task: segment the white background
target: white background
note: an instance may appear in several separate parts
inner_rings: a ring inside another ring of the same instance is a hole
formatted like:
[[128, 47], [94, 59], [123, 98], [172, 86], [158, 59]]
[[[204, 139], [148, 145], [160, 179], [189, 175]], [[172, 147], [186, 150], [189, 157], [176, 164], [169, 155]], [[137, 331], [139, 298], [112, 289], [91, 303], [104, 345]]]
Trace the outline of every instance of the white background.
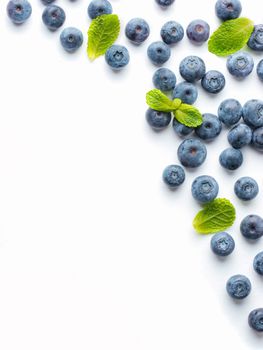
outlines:
[[[130, 48], [131, 64], [121, 73], [112, 73], [101, 58], [91, 64], [85, 54], [86, 31], [90, 22], [86, 13], [88, 0], [56, 1], [67, 11], [66, 26], [78, 26], [85, 33], [85, 45], [74, 55], [65, 54], [59, 43], [59, 32], [51, 33], [42, 25], [41, 16], [43, 8], [39, 0], [32, 0], [33, 12], [31, 19], [22, 26], [16, 27], [7, 18], [5, 8], [7, 1], [2, 0], [0, 6], [1, 53], [0, 60], [1, 93], [0, 98], [0, 350], [48, 350], [129, 350], [220, 349], [233, 347], [240, 350], [262, 349], [263, 338], [250, 330], [247, 324], [247, 315], [254, 307], [263, 307], [263, 280], [253, 272], [252, 259], [263, 247], [262, 240], [251, 245], [240, 236], [239, 223], [244, 216], [251, 213], [262, 214], [262, 184], [263, 156], [250, 148], [244, 149], [244, 165], [236, 172], [229, 174], [218, 165], [218, 154], [227, 146], [226, 129], [215, 142], [208, 144], [207, 162], [195, 171], [187, 171], [185, 184], [176, 192], [169, 191], [161, 181], [162, 170], [167, 164], [177, 163], [177, 148], [180, 142], [171, 128], [159, 133], [152, 132], [145, 121], [145, 93], [152, 88], [151, 77], [156, 68], [151, 65], [146, 56], [147, 45], [152, 41], [159, 40], [159, 31], [163, 23], [174, 18], [186, 27], [191, 20], [201, 18], [208, 21], [213, 31], [219, 23], [214, 14], [214, 0], [179, 0], [167, 11], [160, 10], [153, 0], [112, 0], [114, 12], [119, 14], [122, 22], [122, 34], [118, 41]], [[200, 174], [214, 175], [220, 185], [220, 196], [232, 199], [237, 209], [237, 222], [229, 231], [236, 238], [236, 249], [232, 256], [220, 262], [209, 249], [210, 237], [197, 235], [192, 229], [191, 222], [199, 207], [190, 194], [191, 181]], [[182, 58], [192, 53], [204, 58], [208, 69], [219, 69], [225, 74], [227, 82], [225, 90], [217, 96], [209, 96], [199, 88], [198, 106], [202, 112], [216, 113], [219, 103], [225, 98], [234, 97], [243, 103], [250, 98], [262, 98], [262, 85], [254, 72], [243, 82], [235, 81], [225, 70], [225, 61], [208, 53], [206, 45], [195, 47], [185, 39], [173, 49], [171, 60], [165, 65], [175, 71], [180, 82], [178, 67]], [[148, 41], [139, 48], [127, 42], [123, 34], [124, 25], [130, 18], [139, 16], [145, 18], [151, 26], [151, 35]], [[240, 303], [233, 302], [225, 293], [225, 282], [231, 274], [244, 273], [251, 279], [253, 287], [251, 295]], [[236, 179], [246, 175], [253, 176], [259, 183], [260, 193], [255, 201], [245, 204], [233, 196], [233, 186]], [[243, 14], [258, 23], [262, 22], [263, 5], [257, 0], [243, 0]], [[256, 64], [262, 56], [253, 54]]]

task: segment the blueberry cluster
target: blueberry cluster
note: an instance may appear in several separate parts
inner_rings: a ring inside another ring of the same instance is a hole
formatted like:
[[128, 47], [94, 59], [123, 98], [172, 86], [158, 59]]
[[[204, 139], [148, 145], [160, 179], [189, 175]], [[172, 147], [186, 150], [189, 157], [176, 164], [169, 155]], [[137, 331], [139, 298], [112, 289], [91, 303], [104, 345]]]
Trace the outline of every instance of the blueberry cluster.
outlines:
[[[185, 168], [195, 168], [200, 166], [205, 162], [207, 155], [207, 143], [219, 136], [223, 127], [229, 128], [227, 138], [230, 146], [219, 155], [219, 164], [228, 171], [234, 171], [242, 165], [243, 161], [242, 149], [246, 146], [250, 145], [258, 151], [263, 151], [263, 100], [249, 100], [242, 106], [239, 101], [231, 98], [223, 101], [218, 108], [217, 115], [209, 113], [203, 114], [203, 122], [199, 127], [193, 128], [183, 125], [170, 113], [158, 111], [149, 108], [146, 113], [146, 119], [151, 128], [155, 130], [163, 130], [171, 124], [175, 133], [181, 138], [185, 138], [178, 147], [177, 155], [180, 165], [174, 164], [167, 166], [164, 170], [162, 176], [164, 182], [170, 189], [175, 190], [185, 182], [186, 175]], [[198, 92], [195, 83], [201, 80], [201, 86], [209, 93], [218, 93], [225, 87], [225, 77], [217, 70], [207, 71], [204, 61], [199, 56], [188, 56], [183, 59], [179, 66], [179, 72], [184, 81], [177, 83], [177, 78], [173, 71], [163, 67], [156, 70], [153, 76], [153, 85], [164, 93], [171, 95], [173, 99], [177, 98], [181, 99], [183, 103], [192, 104], [197, 100]], [[181, 25], [175, 22], [168, 22], [161, 28], [161, 36], [163, 40], [151, 44], [148, 49], [148, 56], [155, 65], [162, 65], [170, 58], [170, 45], [179, 42], [184, 37], [184, 31]], [[214, 177], [207, 175], [195, 177], [191, 187], [192, 197], [201, 204], [209, 203], [217, 197], [219, 192], [219, 185]], [[230, 56], [227, 61], [227, 68], [230, 74], [236, 78], [243, 79], [253, 71], [254, 63], [252, 55], [247, 52], [239, 52]], [[229, 296], [235, 299], [245, 299], [250, 293], [252, 288], [250, 280], [246, 276], [238, 274], [229, 278], [226, 284], [226, 290]], [[240, 233], [246, 239], [252, 241], [260, 239], [263, 235], [263, 218], [257, 215], [252, 214], [247, 216], [240, 222]], [[226, 232], [220, 232], [212, 236], [210, 244], [212, 252], [223, 259], [228, 256], [235, 250], [235, 242], [232, 236]], [[259, 194], [259, 186], [255, 179], [247, 176], [238, 179], [235, 183], [233, 190], [238, 199], [242, 201], [251, 201]], [[217, 15], [222, 21], [237, 18], [243, 9], [239, 0], [218, 0], [215, 7]], [[209, 25], [199, 20], [191, 22], [187, 29], [187, 35], [190, 40], [196, 43], [201, 43], [207, 40], [209, 36]], [[263, 25], [256, 25], [248, 44], [250, 49], [263, 52]], [[254, 330], [263, 332], [263, 308], [253, 310], [249, 315], [248, 323]], [[263, 275], [263, 252], [259, 252], [254, 259], [253, 265], [254, 269], [258, 274]], [[257, 66], [258, 77], [263, 81], [263, 59]]]
[[[56, 31], [64, 25], [66, 19], [66, 15], [64, 10], [60, 7], [52, 3], [56, 0], [40, 0], [45, 6], [44, 10], [42, 14], [42, 20], [44, 25], [51, 31]], [[28, 20], [32, 13], [32, 6], [28, 0], [10, 0], [7, 5], [7, 13], [12, 22], [17, 25], [21, 25]], [[68, 52], [74, 52], [82, 45], [83, 41], [83, 36], [82, 32], [78, 29], [74, 27], [67, 27], [61, 32], [60, 37], [60, 41], [63, 48]]]

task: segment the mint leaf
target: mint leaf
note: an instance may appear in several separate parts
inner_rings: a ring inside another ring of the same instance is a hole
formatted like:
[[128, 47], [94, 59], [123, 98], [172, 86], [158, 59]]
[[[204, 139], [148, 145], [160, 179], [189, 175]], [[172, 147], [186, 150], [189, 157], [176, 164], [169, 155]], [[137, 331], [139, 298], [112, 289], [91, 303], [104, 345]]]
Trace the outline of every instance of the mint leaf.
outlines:
[[191, 105], [185, 104], [182, 103], [179, 108], [175, 111], [173, 113], [176, 119], [181, 123], [189, 127], [196, 127], [202, 124], [203, 120], [202, 116], [198, 109]]
[[151, 108], [158, 111], [167, 112], [172, 112], [176, 110], [181, 104], [181, 100], [179, 99], [171, 100], [163, 93], [159, 90], [157, 89], [153, 89], [146, 94], [146, 101], [150, 108]]
[[254, 29], [254, 25], [252, 21], [246, 18], [239, 18], [230, 20], [223, 22], [219, 28], [212, 34], [208, 43], [208, 48], [210, 52], [219, 56], [226, 56], [232, 54], [241, 49], [245, 46], [249, 39]]
[[209, 234], [219, 232], [224, 230], [228, 228], [233, 225], [234, 221], [235, 221], [236, 215], [235, 209], [232, 203], [228, 200], [224, 198], [219, 198], [205, 205], [203, 209], [197, 214], [193, 221], [193, 225], [195, 229], [198, 233], [205, 234]]
[[120, 32], [120, 22], [118, 16], [114, 14], [103, 15], [99, 16], [92, 21], [88, 31], [88, 42], [87, 53], [90, 60], [93, 60], [100, 56], [104, 54], [110, 46], [112, 46], [118, 37]]

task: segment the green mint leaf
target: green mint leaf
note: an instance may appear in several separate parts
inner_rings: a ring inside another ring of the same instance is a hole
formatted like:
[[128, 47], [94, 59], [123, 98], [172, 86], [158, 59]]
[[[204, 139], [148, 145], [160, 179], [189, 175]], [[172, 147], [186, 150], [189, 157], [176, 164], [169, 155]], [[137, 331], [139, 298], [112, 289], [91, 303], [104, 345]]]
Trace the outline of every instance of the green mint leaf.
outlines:
[[227, 56], [236, 52], [244, 47], [248, 41], [254, 29], [254, 25], [252, 21], [246, 18], [238, 18], [236, 19], [230, 20], [223, 22], [219, 28], [212, 34], [208, 43], [208, 48], [210, 52], [219, 56]]
[[235, 221], [236, 215], [235, 209], [232, 203], [228, 200], [224, 198], [219, 198], [205, 205], [203, 209], [197, 214], [193, 221], [193, 226], [198, 233], [205, 234], [209, 234], [219, 232], [224, 230], [228, 228], [233, 225], [234, 221]]
[[189, 127], [196, 127], [202, 124], [203, 120], [202, 116], [198, 109], [191, 105], [185, 104], [182, 103], [177, 110], [173, 112], [174, 115], [177, 120], [181, 123]]
[[172, 112], [176, 110], [181, 104], [181, 100], [179, 99], [170, 100], [166, 95], [159, 90], [157, 89], [153, 89], [146, 94], [146, 101], [150, 108], [151, 108], [158, 111], [165, 112]]
[[103, 15], [99, 16], [91, 22], [88, 32], [88, 42], [87, 53], [90, 60], [93, 60], [100, 56], [104, 54], [110, 46], [112, 46], [118, 37], [120, 32], [120, 22], [118, 16], [114, 14]]

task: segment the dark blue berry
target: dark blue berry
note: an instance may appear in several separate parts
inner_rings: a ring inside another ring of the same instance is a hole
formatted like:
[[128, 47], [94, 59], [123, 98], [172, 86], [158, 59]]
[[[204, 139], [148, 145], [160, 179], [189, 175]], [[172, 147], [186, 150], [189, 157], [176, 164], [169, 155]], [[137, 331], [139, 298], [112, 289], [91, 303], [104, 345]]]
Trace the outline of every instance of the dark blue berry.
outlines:
[[153, 78], [153, 83], [156, 88], [164, 92], [170, 91], [173, 90], [176, 84], [176, 77], [174, 73], [170, 70], [166, 68], [160, 68], [154, 73]]
[[175, 0], [155, 0], [157, 4], [164, 8], [169, 6], [173, 4]]
[[163, 172], [163, 180], [165, 183], [167, 185], [171, 188], [176, 188], [182, 184], [185, 180], [185, 174], [184, 170], [181, 166], [175, 165], [170, 165], [166, 167]]
[[218, 109], [218, 116], [222, 123], [223, 123], [227, 126], [232, 126], [239, 122], [243, 114], [243, 110], [241, 105], [237, 100], [233, 99], [225, 99], [220, 105]]
[[247, 101], [243, 107], [243, 118], [246, 124], [252, 127], [253, 128], [258, 128], [263, 126], [263, 101], [255, 99]]
[[252, 132], [251, 128], [247, 125], [243, 123], [242, 123], [235, 126], [229, 131], [228, 136], [228, 141], [234, 148], [239, 149], [251, 143], [252, 137]]
[[168, 21], [170, 22], [167, 22], [162, 26], [160, 34], [162, 38], [163, 41], [168, 45], [170, 45], [175, 44], [182, 40], [184, 36], [184, 30], [182, 26], [177, 22], [173, 21]]
[[260, 80], [263, 81], [263, 59], [261, 60], [260, 60], [257, 66], [257, 74]]
[[179, 68], [181, 76], [187, 81], [192, 83], [202, 79], [205, 74], [206, 70], [206, 67], [204, 62], [200, 57], [194, 56], [188, 56], [183, 59], [180, 64]]
[[209, 113], [205, 113], [207, 114], [203, 114], [203, 120], [202, 124], [195, 129], [195, 132], [198, 137], [202, 139], [207, 141], [215, 139], [221, 132], [222, 128], [222, 124], [220, 120], [219, 120], [217, 116]]
[[91, 19], [94, 19], [101, 15], [110, 14], [111, 14], [113, 10], [111, 4], [108, 0], [92, 0], [89, 5], [88, 8], [88, 14]]
[[195, 199], [201, 203], [206, 203], [210, 202], [216, 198], [218, 194], [219, 188], [217, 181], [213, 178], [214, 177], [204, 175], [205, 176], [200, 176], [198, 177], [193, 181], [191, 191], [192, 191], [192, 195]]
[[161, 65], [168, 61], [171, 55], [171, 50], [169, 46], [163, 42], [161, 41], [156, 41], [158, 42], [154, 42], [148, 46], [147, 54], [150, 60], [156, 65]]
[[181, 164], [185, 166], [185, 167], [194, 168], [198, 167], [203, 164], [206, 158], [207, 154], [206, 146], [200, 141], [195, 139], [190, 138], [192, 139], [187, 139], [182, 142], [179, 147], [177, 152], [179, 160], [180, 160]]
[[249, 279], [246, 276], [242, 275], [234, 275], [227, 281], [226, 288], [227, 292], [229, 296], [235, 299], [239, 299], [240, 300], [245, 298], [250, 294], [251, 290], [251, 283]]
[[106, 51], [105, 58], [105, 59], [108, 65], [114, 70], [120, 70], [124, 68], [124, 67], [128, 65], [130, 58], [129, 53], [126, 47], [119, 45], [113, 45]]
[[230, 255], [234, 250], [235, 248], [235, 243], [233, 238], [232, 237], [232, 236], [225, 232], [219, 232], [212, 237], [210, 245], [213, 252], [217, 255], [223, 257]]
[[183, 137], [190, 135], [193, 132], [194, 128], [188, 127], [183, 124], [182, 124], [175, 119], [177, 118], [174, 118], [173, 121], [173, 129], [178, 136]]
[[232, 171], [237, 169], [242, 165], [243, 161], [243, 157], [242, 152], [238, 149], [231, 148], [227, 148], [220, 154], [219, 159], [221, 166], [228, 170], [232, 170]]
[[193, 21], [188, 25], [187, 30], [187, 35], [190, 41], [197, 44], [203, 43], [207, 41], [209, 37], [210, 33], [210, 28], [207, 22], [206, 22], [202, 20], [198, 19]]
[[217, 0], [215, 7], [217, 17], [222, 20], [224, 21], [238, 18], [240, 15], [242, 10], [242, 6], [240, 0]]
[[252, 142], [253, 147], [259, 151], [263, 151], [263, 127], [259, 127], [261, 128], [258, 128], [253, 131]]
[[63, 30], [60, 35], [60, 40], [61, 44], [66, 51], [69, 52], [74, 52], [79, 48], [80, 48], [83, 42], [83, 36], [82, 32], [78, 29], [73, 27], [68, 27]]
[[249, 177], [242, 177], [236, 181], [234, 188], [234, 191], [237, 197], [242, 200], [247, 201], [254, 199], [258, 194], [259, 190], [258, 184], [257, 183], [253, 178]]
[[260, 25], [255, 25], [254, 30], [252, 33], [250, 38], [247, 44], [252, 50], [259, 51], [263, 51], [263, 24], [258, 24]]
[[256, 272], [260, 275], [263, 276], [263, 252], [261, 252], [257, 254], [254, 259], [253, 263], [253, 267]]
[[213, 70], [211, 70], [206, 73], [202, 79], [201, 83], [203, 88], [208, 92], [214, 94], [216, 94], [223, 90], [223, 89], [225, 86], [225, 78], [223, 74], [217, 71]]
[[144, 19], [138, 18], [132, 18], [127, 24], [125, 28], [125, 33], [127, 38], [132, 42], [136, 44], [140, 44], [146, 40], [149, 36], [150, 32], [150, 28], [148, 24]]
[[229, 57], [227, 61], [227, 68], [230, 74], [238, 78], [244, 78], [248, 76], [253, 70], [254, 66], [254, 62], [252, 57], [249, 53], [243, 52], [239, 52], [229, 56]]
[[43, 23], [47, 26], [47, 28], [53, 31], [57, 30], [59, 28], [64, 24], [66, 17], [66, 15], [63, 9], [60, 7], [56, 5], [50, 5], [45, 8], [43, 13], [42, 16]]
[[186, 82], [182, 82], [178, 84], [177, 84], [174, 89], [173, 92], [173, 96], [174, 100], [176, 98], [181, 99], [183, 103], [190, 104], [192, 104], [197, 100], [198, 94], [197, 88], [191, 83]]
[[257, 308], [250, 312], [249, 316], [248, 317], [248, 322], [250, 327], [254, 330], [258, 332], [263, 332], [263, 308]]
[[31, 16], [32, 10], [31, 4], [26, 0], [12, 0], [8, 2], [7, 7], [7, 13], [12, 22], [16, 24], [21, 24], [25, 22]]
[[158, 111], [154, 110], [149, 108], [146, 113], [146, 119], [148, 123], [152, 128], [157, 130], [161, 130], [165, 128], [170, 124], [171, 120], [171, 113]]
[[247, 215], [242, 221], [240, 225], [240, 230], [243, 236], [248, 239], [255, 240], [261, 238], [263, 234], [263, 220], [260, 216], [256, 215]]

